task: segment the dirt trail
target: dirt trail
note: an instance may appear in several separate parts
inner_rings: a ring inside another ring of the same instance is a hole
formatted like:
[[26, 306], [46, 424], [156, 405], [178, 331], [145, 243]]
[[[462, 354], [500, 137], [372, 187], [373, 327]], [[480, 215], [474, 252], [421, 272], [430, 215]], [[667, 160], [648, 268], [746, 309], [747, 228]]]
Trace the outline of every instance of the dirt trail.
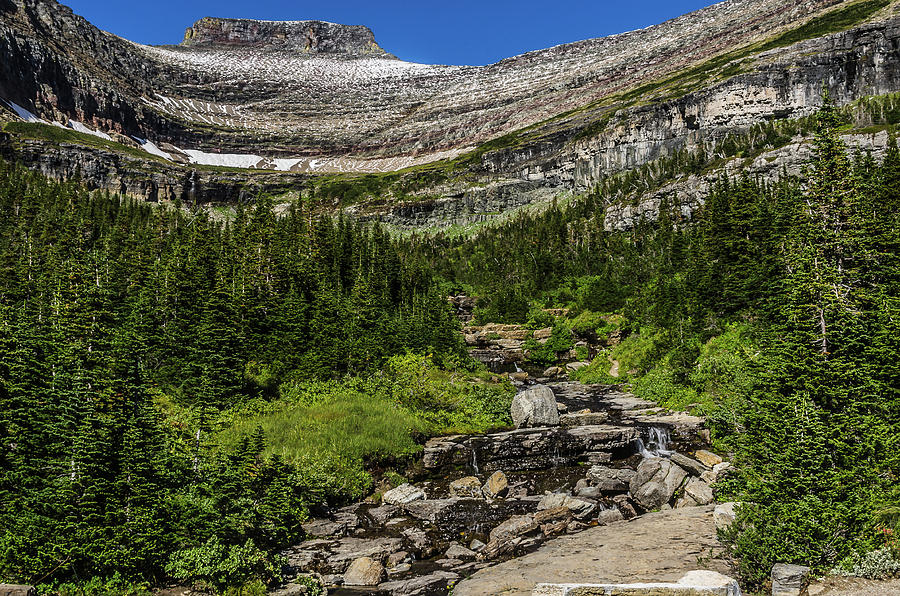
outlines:
[[529, 596], [536, 583], [551, 582], [623, 583], [645, 581], [676, 581], [690, 570], [707, 569], [730, 575], [730, 570], [723, 560], [716, 557], [723, 551], [717, 539], [712, 513], [713, 506], [672, 510], [648, 514], [630, 521], [620, 522], [549, 541], [533, 553], [483, 570], [458, 584], [453, 592], [454, 596], [482, 596], [486, 595]]

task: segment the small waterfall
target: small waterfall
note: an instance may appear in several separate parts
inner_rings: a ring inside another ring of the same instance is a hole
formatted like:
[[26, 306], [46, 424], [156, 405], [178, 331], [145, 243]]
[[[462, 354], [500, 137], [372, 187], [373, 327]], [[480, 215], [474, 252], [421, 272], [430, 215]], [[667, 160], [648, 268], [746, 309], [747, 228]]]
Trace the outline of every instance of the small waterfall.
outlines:
[[471, 466], [475, 475], [477, 475], [480, 473], [477, 458], [477, 452], [474, 447], [470, 448], [471, 456]]
[[519, 373], [525, 372], [519, 365], [517, 362], [512, 363], [514, 364], [516, 372]]
[[669, 448], [671, 441], [671, 437], [669, 429], [662, 427], [653, 426], [648, 429], [648, 438], [646, 442], [641, 438], [637, 439], [637, 451], [645, 458], [665, 457], [669, 456], [672, 452]]

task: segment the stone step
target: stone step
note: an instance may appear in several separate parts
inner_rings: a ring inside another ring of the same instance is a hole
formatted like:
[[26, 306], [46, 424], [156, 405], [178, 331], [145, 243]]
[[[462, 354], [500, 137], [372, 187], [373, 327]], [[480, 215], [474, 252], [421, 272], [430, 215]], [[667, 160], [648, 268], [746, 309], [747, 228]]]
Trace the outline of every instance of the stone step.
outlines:
[[562, 428], [556, 427], [521, 429], [482, 436], [454, 437], [445, 437], [433, 439], [426, 443], [423, 460], [426, 469], [432, 470], [448, 466], [469, 466], [486, 471], [502, 470], [506, 472], [556, 467], [588, 460], [591, 453], [608, 452], [629, 448], [640, 436], [639, 430], [632, 426], [595, 425]]

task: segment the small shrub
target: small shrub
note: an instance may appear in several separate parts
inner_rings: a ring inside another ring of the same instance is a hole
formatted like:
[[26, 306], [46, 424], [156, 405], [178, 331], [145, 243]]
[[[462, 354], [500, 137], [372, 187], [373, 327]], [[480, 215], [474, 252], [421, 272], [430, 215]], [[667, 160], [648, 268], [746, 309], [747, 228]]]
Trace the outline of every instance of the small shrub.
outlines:
[[900, 574], [900, 562], [895, 558], [894, 553], [887, 547], [861, 554], [854, 554], [846, 558], [831, 572], [836, 575], [859, 577], [870, 579], [884, 579]]
[[36, 587], [39, 594], [59, 596], [150, 596], [152, 592], [145, 583], [135, 583], [125, 579], [117, 573], [109, 578], [100, 578], [96, 577], [84, 582], [76, 583], [43, 584]]
[[557, 324], [553, 328], [550, 338], [543, 345], [534, 340], [528, 340], [524, 345], [525, 349], [529, 352], [528, 358], [530, 361], [540, 365], [549, 365], [555, 363], [558, 359], [560, 353], [569, 351], [573, 348], [574, 342], [570, 329], [563, 324]]
[[280, 557], [270, 557], [260, 549], [249, 539], [242, 545], [225, 545], [217, 537], [213, 537], [201, 546], [179, 550], [172, 554], [166, 567], [166, 572], [175, 579], [193, 582], [215, 589], [218, 593], [242, 594], [246, 593], [255, 595], [254, 588], [261, 585], [264, 595], [266, 583], [278, 578], [277, 573], [283, 563]]

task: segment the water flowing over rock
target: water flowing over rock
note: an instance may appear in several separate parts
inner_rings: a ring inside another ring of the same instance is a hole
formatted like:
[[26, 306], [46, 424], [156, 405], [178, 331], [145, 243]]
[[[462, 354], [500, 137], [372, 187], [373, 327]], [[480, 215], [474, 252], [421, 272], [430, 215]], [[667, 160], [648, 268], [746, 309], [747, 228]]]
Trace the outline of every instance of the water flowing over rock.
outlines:
[[531, 388], [516, 395], [511, 405], [511, 415], [516, 428], [530, 427], [557, 426], [560, 420], [555, 394], [549, 387], [542, 385]]

